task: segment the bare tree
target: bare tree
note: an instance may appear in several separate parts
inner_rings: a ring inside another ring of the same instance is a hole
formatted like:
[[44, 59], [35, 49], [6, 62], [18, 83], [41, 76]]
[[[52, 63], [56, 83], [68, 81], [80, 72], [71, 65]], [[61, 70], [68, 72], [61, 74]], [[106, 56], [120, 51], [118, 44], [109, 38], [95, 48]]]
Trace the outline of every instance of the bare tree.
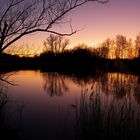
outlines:
[[109, 39], [107, 39], [101, 44], [100, 49], [101, 53], [100, 51], [101, 55], [100, 53], [101, 57], [105, 58], [109, 58], [109, 51], [112, 46], [111, 47], [112, 43], [112, 40], [108, 38]]
[[69, 44], [69, 40], [64, 38], [63, 36], [50, 34], [50, 36], [44, 41], [44, 45], [47, 52], [52, 52], [50, 53], [57, 54], [63, 52], [64, 52], [64, 51]]
[[111, 40], [110, 39], [106, 39], [105, 41], [98, 46], [95, 50], [96, 54], [101, 58], [109, 58], [109, 49], [111, 44]]
[[62, 24], [64, 20], [63, 20], [67, 14], [68, 13], [74, 9], [88, 2], [95, 2], [104, 3], [108, 1], [109, 0], [0, 0], [0, 53], [4, 51], [5, 49], [18, 40], [24, 36], [32, 33], [39, 32], [47, 32], [54, 33], [60, 35], [71, 35], [77, 32], [73, 30], [71, 25], [70, 24], [71, 32], [69, 33], [60, 33], [53, 30], [55, 25], [60, 24]]
[[128, 40], [127, 49], [127, 58], [130, 59], [134, 58], [133, 51], [133, 43], [132, 39], [130, 39]]
[[139, 35], [136, 36], [135, 45], [135, 57], [140, 57], [140, 32]]
[[121, 35], [117, 35], [116, 38], [116, 51], [115, 49], [116, 58], [124, 58], [124, 53], [126, 52], [124, 52], [126, 48], [127, 44], [127, 40], [125, 36]]
[[105, 46], [101, 46], [97, 48], [96, 49], [96, 54], [101, 58], [108, 58], [108, 54], [109, 48], [108, 48]]
[[115, 42], [114, 39], [111, 39], [110, 38], [106, 39], [103, 43], [103, 46], [107, 47], [106, 48], [106, 58], [110, 58], [113, 59], [114, 57], [115, 46]]

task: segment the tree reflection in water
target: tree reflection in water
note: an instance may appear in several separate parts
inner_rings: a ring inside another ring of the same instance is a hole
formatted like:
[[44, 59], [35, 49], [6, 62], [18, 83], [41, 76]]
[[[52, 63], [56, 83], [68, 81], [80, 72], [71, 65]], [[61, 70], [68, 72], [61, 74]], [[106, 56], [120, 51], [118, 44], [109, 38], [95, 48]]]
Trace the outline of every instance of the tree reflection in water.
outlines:
[[102, 73], [99, 75], [95, 75], [86, 77], [78, 78], [80, 77], [75, 77], [73, 78], [73, 82], [82, 88], [82, 90], [84, 90], [86, 89], [90, 91], [90, 97], [95, 93], [99, 93], [103, 96], [112, 96], [117, 99], [122, 99], [126, 97], [126, 98], [130, 100], [134, 100], [138, 103], [140, 103], [140, 79], [139, 81], [140, 77], [138, 76], [133, 75], [129, 74], [113, 73]]
[[[62, 96], [67, 92], [72, 93], [70, 88], [78, 88], [77, 92], [81, 90], [82, 93], [79, 92], [78, 96], [81, 94], [80, 100], [76, 99], [78, 101], [70, 106], [74, 109], [71, 109], [76, 111], [77, 130], [81, 135], [85, 134], [85, 136], [92, 136], [93, 132], [97, 132], [97, 136], [100, 136], [100, 132], [102, 132], [103, 139], [105, 134], [114, 134], [115, 136], [119, 133], [128, 133], [134, 130], [139, 136], [140, 128], [140, 117], [139, 119], [140, 111], [140, 77], [135, 75], [118, 73], [109, 73], [99, 72], [98, 74], [86, 75], [76, 75], [72, 74], [66, 75], [60, 74], [56, 72], [45, 72], [40, 74], [43, 78], [43, 85], [44, 89], [49, 96]], [[1, 88], [5, 86], [2, 84], [6, 82], [2, 81], [0, 82], [0, 89], [1, 93], [5, 93], [4, 88]], [[1, 103], [5, 104], [6, 98], [5, 100], [1, 100]], [[4, 94], [0, 94], [2, 98]], [[70, 82], [73, 85], [69, 85]], [[73, 93], [72, 96], [76, 96]], [[76, 114], [72, 114], [73, 116]], [[6, 91], [6, 85], [5, 88]], [[133, 134], [135, 133], [130, 133]]]
[[1, 113], [4, 107], [8, 100], [8, 94], [7, 96], [8, 92], [8, 85], [16, 86], [17, 84], [13, 81], [9, 81], [9, 77], [13, 75], [15, 73], [11, 72], [13, 73], [5, 74], [1, 74], [0, 72], [0, 113]]
[[91, 97], [93, 93], [99, 93], [107, 95], [107, 96], [110, 95], [114, 96], [114, 98], [121, 99], [126, 97], [130, 100], [134, 100], [138, 103], [140, 104], [140, 77], [135, 75], [118, 73], [103, 73], [103, 72], [93, 75], [86, 75], [80, 76], [72, 75], [74, 76], [68, 75], [63, 75], [56, 72], [52, 72], [50, 73], [43, 73], [44, 85], [44, 90], [51, 96], [62, 96], [65, 92], [69, 91], [69, 85], [66, 84], [66, 80], [69, 79], [70, 79], [83, 90], [88, 88], [88, 90], [92, 90], [90, 95]]
[[52, 72], [48, 73], [44, 73], [42, 74], [44, 81], [44, 89], [47, 93], [48, 95], [53, 96], [62, 96], [65, 92], [69, 91], [69, 89], [66, 83], [67, 76], [65, 76], [56, 72]]
[[[1, 114], [4, 106], [6, 104], [8, 99], [7, 99], [7, 96], [6, 93], [7, 93], [7, 86], [4, 80], [5, 78], [4, 78], [5, 76], [3, 74], [0, 74], [0, 114]], [[1, 115], [0, 116], [1, 116]]]
[[135, 85], [135, 92], [134, 97], [138, 104], [140, 105], [140, 77], [138, 77], [137, 83]]
[[93, 80], [90, 79], [84, 86], [82, 84], [85, 82], [80, 82], [77, 80], [73, 80], [75, 81], [73, 82], [78, 81], [77, 84], [79, 84], [83, 86], [82, 90], [81, 95], [77, 101], [76, 104], [76, 133], [77, 139], [91, 139], [95, 138], [100, 139], [116, 139], [114, 138], [121, 139], [126, 139], [130, 138], [132, 139], [136, 139], [140, 138], [140, 104], [139, 106], [140, 100], [140, 85], [140, 81], [138, 76], [118, 73], [106, 73], [101, 76], [98, 76], [98, 78]]

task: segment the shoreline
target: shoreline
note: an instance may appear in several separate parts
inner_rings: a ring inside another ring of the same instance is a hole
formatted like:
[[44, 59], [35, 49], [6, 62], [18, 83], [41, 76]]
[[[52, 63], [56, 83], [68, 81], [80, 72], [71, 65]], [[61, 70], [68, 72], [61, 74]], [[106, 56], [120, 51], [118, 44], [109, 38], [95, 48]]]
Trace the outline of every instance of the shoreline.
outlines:
[[0, 61], [0, 73], [13, 71], [24, 70], [36, 70], [52, 72], [72, 73], [95, 74], [93, 73], [99, 72], [117, 72], [129, 74], [140, 75], [140, 60], [139, 58], [131, 60], [125, 59], [118, 60], [106, 59], [94, 59], [91, 61], [84, 61], [86, 62], [80, 61], [70, 61], [68, 62], [64, 60], [65, 61], [55, 61], [51, 62], [47, 61], [40, 61], [36, 59], [31, 58], [23, 59], [22, 58], [15, 61]]

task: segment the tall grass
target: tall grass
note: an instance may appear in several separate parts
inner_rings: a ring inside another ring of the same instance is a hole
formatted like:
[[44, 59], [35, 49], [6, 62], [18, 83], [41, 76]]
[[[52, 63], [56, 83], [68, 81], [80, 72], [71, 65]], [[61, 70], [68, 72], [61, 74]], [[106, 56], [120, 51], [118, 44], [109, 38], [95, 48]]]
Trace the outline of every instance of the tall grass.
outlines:
[[140, 107], [135, 104], [129, 100], [128, 101], [127, 97], [120, 101], [114, 98], [108, 103], [104, 103], [100, 94], [95, 93], [93, 97], [89, 99], [87, 92], [88, 91], [84, 91], [81, 95], [80, 100], [76, 102], [77, 107], [75, 112], [76, 116], [76, 138], [81, 140], [82, 139], [90, 140], [91, 139], [131, 139], [139, 139], [140, 137]]

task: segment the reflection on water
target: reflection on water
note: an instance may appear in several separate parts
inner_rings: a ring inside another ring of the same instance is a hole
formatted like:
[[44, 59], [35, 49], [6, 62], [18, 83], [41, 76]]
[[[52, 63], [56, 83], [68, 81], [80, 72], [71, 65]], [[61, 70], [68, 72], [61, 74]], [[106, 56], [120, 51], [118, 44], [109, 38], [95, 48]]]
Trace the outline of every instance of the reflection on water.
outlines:
[[66, 92], [69, 90], [68, 85], [66, 85], [65, 81], [67, 77], [63, 75], [59, 74], [56, 72], [52, 73], [44, 73], [42, 74], [44, 81], [44, 89], [47, 93], [48, 94], [51, 96], [61, 96]]
[[[0, 83], [0, 118], [2, 117], [2, 113], [4, 105], [7, 103], [7, 97], [6, 93], [7, 85], [6, 87], [5, 82], [3, 82], [4, 75], [0, 75], [0, 80], [1, 78]], [[1, 118], [0, 120], [0, 122], [1, 122]], [[1, 123], [0, 123], [0, 124], [1, 124]]]
[[[0, 133], [1, 131], [0, 139], [8, 139], [21, 140], [22, 138], [22, 133], [20, 133], [21, 125], [19, 125], [16, 127], [15, 128], [15, 124], [21, 124], [22, 120], [21, 118], [22, 118], [22, 108], [19, 106], [18, 106], [20, 110], [18, 110], [14, 112], [10, 112], [10, 108], [7, 108], [7, 105], [9, 101], [8, 88], [9, 84], [10, 85], [14, 86], [15, 84], [13, 80], [13, 82], [8, 80], [9, 76], [10, 76], [14, 73], [9, 73], [7, 74], [0, 74]], [[18, 116], [19, 116], [21, 117], [17, 117], [16, 118], [16, 121], [12, 122], [15, 118], [13, 120], [12, 117], [13, 115], [14, 117], [17, 116], [18, 113]], [[18, 119], [19, 118], [21, 119]]]
[[113, 96], [113, 98], [121, 99], [127, 97], [127, 99], [131, 100], [135, 99], [134, 103], [135, 101], [140, 104], [139, 100], [140, 96], [140, 77], [133, 75], [128, 74], [114, 73], [105, 73], [101, 75], [96, 75], [92, 77], [84, 78], [86, 77], [80, 78], [74, 77], [73, 80], [74, 83], [81, 87], [82, 87], [83, 91], [85, 89], [90, 90], [89, 93], [91, 97], [94, 93], [98, 93], [102, 95], [100, 96], [106, 96], [107, 98]]
[[139, 139], [140, 137], [140, 106], [134, 102], [130, 100], [128, 100], [126, 96], [122, 99], [112, 98], [107, 102], [103, 102], [107, 99], [104, 100], [103, 96], [101, 94], [95, 93], [93, 94], [92, 99], [91, 97], [89, 101], [88, 94], [88, 90], [84, 90], [81, 95], [80, 100], [77, 101], [75, 115], [76, 113], [76, 133], [77, 139], [81, 140], [82, 139], [90, 140], [91, 138], [102, 139]]
[[[93, 75], [66, 75], [55, 72], [25, 71], [18, 71], [8, 79], [11, 81], [15, 80], [18, 85], [17, 87], [10, 85], [8, 87], [9, 102], [7, 108], [11, 110], [11, 112], [20, 106], [24, 103], [24, 106], [22, 114], [22, 120], [23, 128], [25, 135], [26, 139], [32, 139], [36, 140], [43, 139], [75, 139], [75, 124], [77, 123], [77, 119], [75, 117], [75, 110], [77, 110], [78, 105], [76, 104], [79, 99], [81, 100], [81, 95], [86, 92], [87, 96], [86, 97], [88, 103], [93, 102], [101, 105], [102, 112], [104, 112], [107, 107], [111, 108], [113, 106], [119, 111], [119, 106], [121, 109], [125, 102], [125, 106], [123, 108], [129, 109], [130, 104], [132, 105], [131, 108], [139, 108], [140, 100], [140, 77], [133, 75], [129, 74], [113, 73], [100, 73]], [[94, 100], [97, 95], [99, 99]], [[112, 102], [115, 103], [112, 106]], [[90, 106], [94, 104], [90, 104]], [[136, 112], [138, 111], [132, 110]]]

